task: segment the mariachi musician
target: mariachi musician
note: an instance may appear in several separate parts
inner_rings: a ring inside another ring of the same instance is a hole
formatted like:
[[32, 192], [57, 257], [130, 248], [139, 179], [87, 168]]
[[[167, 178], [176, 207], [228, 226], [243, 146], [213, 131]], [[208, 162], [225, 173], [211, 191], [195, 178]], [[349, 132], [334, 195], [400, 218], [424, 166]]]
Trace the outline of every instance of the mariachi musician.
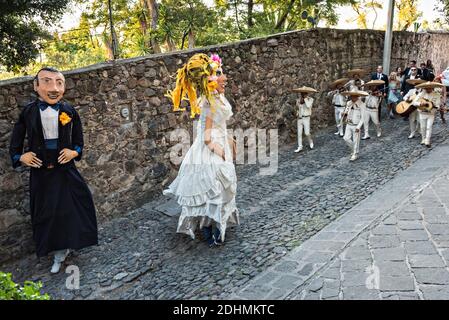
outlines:
[[314, 99], [308, 95], [319, 91], [309, 87], [303, 86], [303, 87], [292, 90], [300, 95], [296, 102], [298, 118], [297, 122], [298, 134], [298, 149], [295, 150], [295, 153], [300, 153], [303, 149], [303, 141], [302, 136], [304, 131], [304, 134], [308, 140], [310, 149], [314, 149], [314, 145], [313, 140], [311, 134], [311, 120], [312, 110]]
[[363, 76], [367, 74], [367, 71], [363, 69], [355, 69], [348, 71], [348, 76], [350, 79], [344, 86], [346, 90], [353, 91], [363, 91], [365, 82], [362, 79]]
[[432, 129], [435, 118], [436, 113], [441, 107], [441, 95], [437, 93], [433, 90], [438, 87], [443, 87], [443, 85], [439, 83], [433, 82], [428, 82], [415, 86], [422, 90], [417, 96], [413, 103], [414, 106], [418, 107], [419, 117], [419, 123], [420, 121], [422, 139], [421, 144], [426, 145], [429, 149], [431, 146], [431, 141]]
[[420, 79], [409, 79], [405, 81], [410, 87], [408, 92], [403, 98], [404, 102], [409, 105], [409, 108], [412, 108], [408, 114], [409, 118], [410, 134], [408, 139], [412, 139], [414, 138], [419, 127], [418, 111], [412, 104], [415, 99], [420, 92], [420, 89], [416, 88], [416, 86], [425, 82], [424, 80]]
[[365, 103], [361, 99], [361, 97], [365, 97], [369, 94], [363, 91], [347, 91], [342, 94], [350, 97], [344, 112], [343, 120], [346, 124], [344, 139], [351, 151], [351, 156], [350, 161], [355, 161], [359, 158], [360, 142], [360, 130], [364, 123], [365, 115], [366, 111], [366, 107]]
[[344, 137], [344, 128], [342, 122], [342, 116], [347, 102], [347, 98], [342, 94], [345, 90], [344, 85], [348, 82], [349, 78], [343, 78], [335, 81], [330, 85], [330, 89], [334, 89], [328, 93], [328, 97], [332, 96], [332, 105], [334, 106], [336, 126], [337, 126], [337, 131], [334, 135], [339, 135], [340, 137]]
[[382, 92], [382, 85], [386, 83], [382, 80], [373, 80], [365, 84], [365, 87], [369, 90], [370, 88], [369, 95], [366, 99], [366, 116], [364, 120], [364, 128], [365, 134], [362, 140], [370, 139], [369, 130], [369, 125], [371, 121], [373, 122], [376, 127], [377, 137], [381, 137], [382, 132], [380, 123], [379, 110], [383, 95]]

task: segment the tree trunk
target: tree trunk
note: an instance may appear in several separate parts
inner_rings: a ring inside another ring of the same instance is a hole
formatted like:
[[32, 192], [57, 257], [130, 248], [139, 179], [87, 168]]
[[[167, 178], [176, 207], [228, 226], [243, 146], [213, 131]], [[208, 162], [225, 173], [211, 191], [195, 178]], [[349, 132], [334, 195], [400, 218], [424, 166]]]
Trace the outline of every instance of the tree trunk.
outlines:
[[195, 48], [195, 35], [193, 29], [194, 28], [190, 28], [189, 33], [188, 48], [191, 49]]
[[[146, 8], [148, 12], [151, 17], [151, 31], [154, 32], [157, 30], [159, 14], [158, 8], [158, 4], [156, 0], [145, 0]], [[160, 47], [154, 35], [152, 34], [150, 38], [150, 43], [154, 53], [160, 53], [161, 51]]]
[[293, 8], [293, 6], [295, 2], [295, 0], [290, 0], [290, 2], [286, 10], [283, 14], [278, 22], [275, 27], [275, 29], [280, 30], [284, 24], [287, 19], [287, 18], [289, 14]]
[[176, 49], [176, 47], [173, 41], [174, 40], [169, 37], [167, 37], [166, 40], [166, 44], [170, 52], [171, 51], [175, 51]]
[[253, 18], [253, 14], [254, 2], [253, 0], [249, 0], [248, 3], [247, 7], [248, 9], [248, 22], [247, 20], [248, 29], [251, 29], [254, 25]]
[[189, 30], [185, 30], [183, 34], [182, 40], [181, 43], [180, 50], [183, 50], [184, 49], [184, 45], [187, 37], [189, 34]]
[[140, 0], [140, 3], [143, 9], [144, 9], [144, 13], [139, 15], [139, 21], [141, 30], [143, 35], [145, 35], [147, 34], [148, 26], [145, 12], [147, 12], [149, 11], [146, 4], [145, 0]]
[[111, 38], [106, 31], [106, 27], [105, 30], [103, 33], [103, 38], [106, 48], [108, 59], [109, 60], [114, 60], [114, 56], [113, 51]]

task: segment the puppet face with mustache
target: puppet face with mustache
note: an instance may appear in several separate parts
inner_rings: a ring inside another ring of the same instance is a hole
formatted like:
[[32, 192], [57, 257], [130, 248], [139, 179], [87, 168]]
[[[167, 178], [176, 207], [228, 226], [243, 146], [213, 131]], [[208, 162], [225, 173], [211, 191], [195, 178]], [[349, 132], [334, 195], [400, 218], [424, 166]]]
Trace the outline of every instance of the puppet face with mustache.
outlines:
[[65, 91], [65, 78], [61, 73], [57, 72], [53, 72], [45, 70], [41, 70], [34, 81], [34, 89], [38, 94], [41, 100], [46, 102], [51, 105], [58, 103], [62, 98]]

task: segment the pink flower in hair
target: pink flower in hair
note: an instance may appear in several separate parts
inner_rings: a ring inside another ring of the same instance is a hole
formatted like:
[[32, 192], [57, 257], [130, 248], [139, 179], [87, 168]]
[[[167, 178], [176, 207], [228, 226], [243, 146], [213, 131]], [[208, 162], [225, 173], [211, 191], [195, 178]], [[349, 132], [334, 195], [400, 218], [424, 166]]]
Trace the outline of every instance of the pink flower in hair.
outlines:
[[219, 65], [220, 67], [222, 63], [222, 59], [219, 56], [218, 54], [212, 54], [210, 58], [211, 58], [211, 60], [218, 63]]

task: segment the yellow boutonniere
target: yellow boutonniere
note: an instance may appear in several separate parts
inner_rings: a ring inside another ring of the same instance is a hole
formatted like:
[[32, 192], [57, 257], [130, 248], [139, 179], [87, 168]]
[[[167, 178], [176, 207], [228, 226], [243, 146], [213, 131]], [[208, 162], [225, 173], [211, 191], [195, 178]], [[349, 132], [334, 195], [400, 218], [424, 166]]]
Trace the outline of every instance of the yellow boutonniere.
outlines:
[[63, 126], [64, 126], [69, 123], [72, 119], [64, 112], [62, 112], [59, 118], [60, 121]]

